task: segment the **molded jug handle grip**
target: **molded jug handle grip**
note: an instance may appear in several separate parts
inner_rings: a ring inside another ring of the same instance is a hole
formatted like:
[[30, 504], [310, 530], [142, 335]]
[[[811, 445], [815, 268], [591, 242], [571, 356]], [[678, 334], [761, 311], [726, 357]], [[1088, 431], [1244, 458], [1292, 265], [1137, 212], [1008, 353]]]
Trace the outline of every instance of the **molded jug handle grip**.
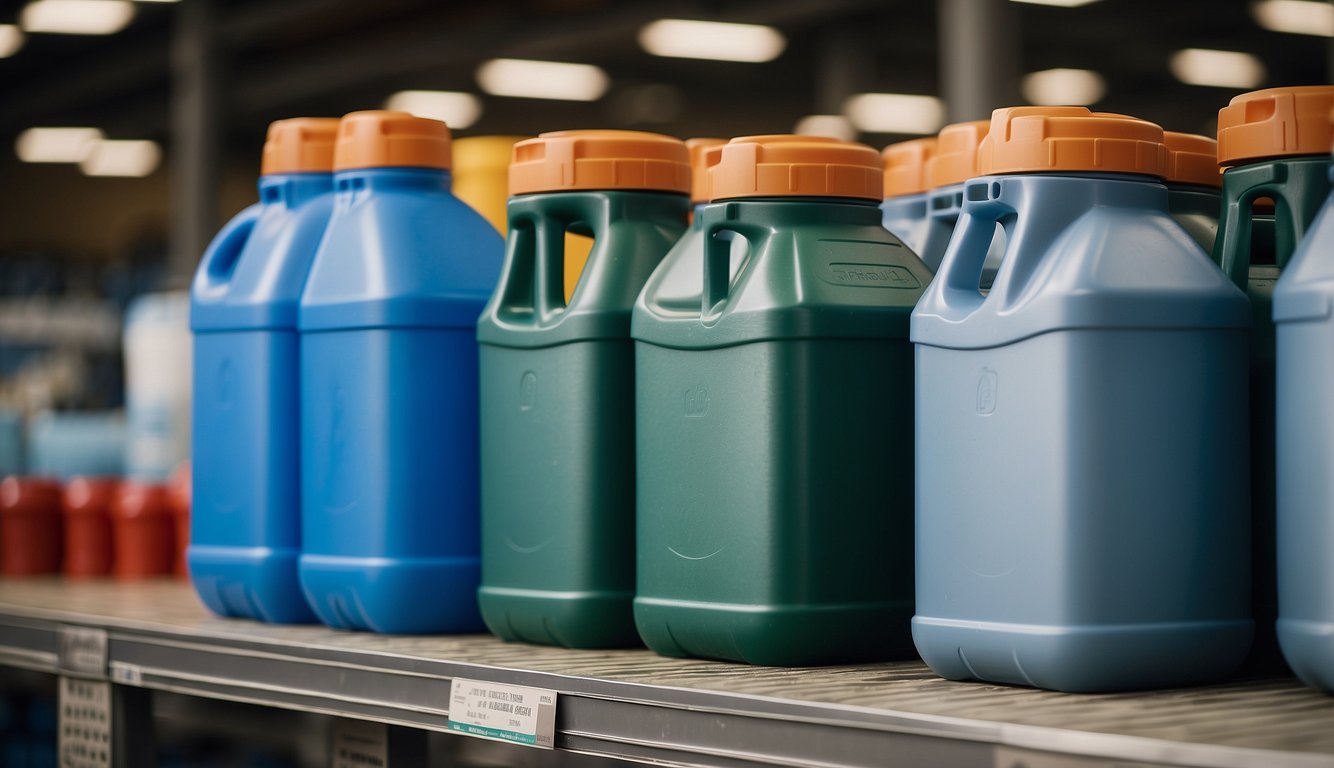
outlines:
[[[979, 291], [986, 258], [996, 231], [996, 225], [1008, 216], [1017, 215], [1017, 209], [992, 194], [997, 183], [990, 180], [968, 181], [964, 190], [964, 201], [959, 218], [935, 279], [942, 282], [943, 293], [951, 303], [980, 303], [984, 298]], [[1003, 272], [1011, 260], [1008, 253], [1012, 247], [1012, 238], [1006, 237], [1006, 254], [1000, 268]]]
[[716, 235], [727, 232], [741, 236], [750, 248], [763, 239], [767, 231], [762, 227], [734, 222], [716, 222], [706, 226], [704, 233], [703, 279], [701, 294], [701, 316], [707, 317], [719, 314], [730, 293], [731, 281], [731, 259], [732, 239], [721, 239]]
[[1310, 222], [1314, 219], [1324, 201], [1309, 195], [1291, 195], [1287, 186], [1292, 171], [1287, 165], [1269, 164], [1250, 168], [1231, 169], [1225, 184], [1234, 188], [1237, 193], [1225, 204], [1220, 225], [1220, 237], [1216, 240], [1214, 258], [1224, 273], [1242, 290], [1246, 290], [1251, 259], [1253, 220], [1252, 204], [1259, 197], [1271, 197], [1275, 202], [1275, 256], [1278, 268], [1286, 267]]
[[566, 230], [574, 223], [584, 223], [590, 228], [594, 243], [584, 270], [590, 269], [603, 248], [604, 222], [608, 214], [581, 198], [571, 197], [565, 200], [545, 200], [541, 212], [530, 208], [516, 209], [512, 200], [505, 260], [498, 289], [500, 312], [514, 322], [525, 316], [525, 323], [544, 323], [563, 313], [566, 308], [564, 276]]
[[201, 274], [205, 276], [210, 285], [227, 282], [231, 277], [240, 255], [253, 230], [263, 207], [257, 203], [246, 208], [225, 225], [212, 240], [206, 249], [201, 260]]

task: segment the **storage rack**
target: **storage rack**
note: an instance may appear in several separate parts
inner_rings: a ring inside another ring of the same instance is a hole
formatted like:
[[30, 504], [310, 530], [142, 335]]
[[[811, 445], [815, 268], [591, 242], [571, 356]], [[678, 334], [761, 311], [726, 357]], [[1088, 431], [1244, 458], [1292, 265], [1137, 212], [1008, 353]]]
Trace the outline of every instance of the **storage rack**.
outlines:
[[[1334, 701], [1290, 678], [1244, 680], [1194, 689], [1101, 695], [1078, 695], [941, 680], [917, 661], [820, 668], [768, 668], [659, 657], [646, 650], [580, 651], [507, 643], [488, 636], [398, 637], [220, 619], [208, 615], [185, 583], [170, 581], [131, 583], [83, 582], [44, 578], [0, 581], [0, 666], [112, 682], [114, 764], [141, 768], [151, 750], [151, 692], [166, 691], [381, 722], [410, 729], [444, 730], [453, 677], [557, 690], [556, 748], [573, 752], [661, 764], [715, 766], [911, 766], [915, 768], [1047, 768], [1051, 766], [1199, 766], [1334, 767]], [[88, 651], [104, 638], [104, 656]]]

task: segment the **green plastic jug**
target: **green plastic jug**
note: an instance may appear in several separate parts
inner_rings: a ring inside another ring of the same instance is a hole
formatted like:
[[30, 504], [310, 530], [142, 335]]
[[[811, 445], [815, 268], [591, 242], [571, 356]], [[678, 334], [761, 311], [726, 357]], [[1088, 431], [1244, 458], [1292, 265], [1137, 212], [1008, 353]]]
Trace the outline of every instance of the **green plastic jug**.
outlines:
[[878, 153], [862, 145], [812, 137], [762, 136], [735, 139], [706, 153], [712, 202], [696, 215], [702, 237], [682, 239], [653, 274], [636, 304], [631, 329], [636, 343], [637, 585], [633, 614], [641, 637], [657, 653], [779, 665], [828, 663], [911, 655], [910, 621], [913, 611], [913, 353], [908, 338], [910, 312], [932, 275], [917, 257], [881, 225], [882, 167]]
[[[510, 170], [509, 233], [503, 274], [479, 323], [481, 452], [482, 568], [479, 605], [488, 629], [504, 639], [583, 648], [637, 645], [632, 615], [634, 581], [634, 350], [630, 335], [630, 311], [645, 281], [685, 229], [690, 178], [686, 147], [681, 141], [657, 134], [623, 131], [570, 131], [545, 134], [516, 144]], [[566, 231], [593, 237], [593, 248], [567, 304], [564, 277]]]
[[[1275, 331], [1272, 319], [1272, 297], [1276, 281], [1331, 190], [1328, 175], [1331, 140], [1330, 110], [1334, 105], [1334, 86], [1304, 86], [1267, 89], [1237, 96], [1219, 113], [1218, 154], [1223, 173], [1223, 208], [1213, 256], [1225, 273], [1248, 293], [1254, 318], [1250, 349], [1251, 477], [1253, 563], [1253, 607], [1257, 638], [1247, 667], [1253, 671], [1274, 671], [1284, 668], [1274, 628], [1277, 612], [1275, 497]], [[1273, 224], [1252, 215], [1252, 206], [1260, 197], [1274, 200]], [[1256, 263], [1258, 255], [1272, 247], [1272, 264]]]

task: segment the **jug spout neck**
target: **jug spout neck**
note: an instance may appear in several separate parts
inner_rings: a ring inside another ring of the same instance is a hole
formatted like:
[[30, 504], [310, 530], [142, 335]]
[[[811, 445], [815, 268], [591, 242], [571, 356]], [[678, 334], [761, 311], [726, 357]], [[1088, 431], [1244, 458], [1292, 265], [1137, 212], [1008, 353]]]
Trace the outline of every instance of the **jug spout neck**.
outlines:
[[261, 176], [258, 182], [258, 189], [261, 202], [265, 204], [284, 203], [292, 206], [299, 205], [312, 198], [333, 191], [333, 177], [331, 173], [309, 172], [311, 173], [290, 173], [270, 174]]
[[379, 167], [342, 170], [335, 173], [334, 184], [338, 191], [367, 188], [388, 191], [392, 190], [449, 192], [452, 185], [452, 178], [449, 171], [439, 169], [398, 167]]

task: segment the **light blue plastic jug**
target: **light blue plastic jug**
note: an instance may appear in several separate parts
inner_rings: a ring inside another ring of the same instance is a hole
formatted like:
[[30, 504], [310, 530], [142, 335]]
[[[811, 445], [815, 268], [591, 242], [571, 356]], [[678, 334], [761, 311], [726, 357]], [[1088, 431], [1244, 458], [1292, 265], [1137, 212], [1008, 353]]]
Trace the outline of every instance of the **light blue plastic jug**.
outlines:
[[884, 227], [915, 253], [921, 253], [933, 220], [928, 214], [928, 184], [926, 170], [928, 162], [935, 154], [937, 140], [934, 136], [889, 145], [882, 151], [885, 179], [885, 198], [881, 206]]
[[37, 414], [29, 424], [25, 470], [29, 475], [65, 480], [78, 476], [91, 477], [119, 477], [125, 474], [128, 430], [124, 413], [108, 411], [78, 412], [50, 411]]
[[300, 446], [297, 309], [309, 269], [333, 208], [332, 160], [338, 119], [298, 118], [270, 124], [258, 188], [261, 201], [243, 210], [219, 232], [203, 256], [192, 286], [191, 326], [194, 336], [192, 516], [187, 557], [192, 581], [203, 603], [216, 614], [277, 622], [311, 622], [315, 620], [301, 590], [296, 566], [300, 548]]
[[[990, 121], [982, 120], [948, 125], [941, 130], [937, 138], [934, 155], [926, 161], [926, 182], [930, 188], [926, 195], [927, 221], [919, 253], [923, 261], [933, 271], [938, 270], [962, 212], [964, 184], [967, 180], [977, 175], [977, 161], [979, 148], [989, 129]], [[1003, 230], [997, 226], [984, 268], [981, 286], [985, 289], [991, 285], [1005, 248], [1005, 236]]]
[[[1074, 107], [998, 109], [982, 152], [983, 177], [965, 183], [962, 219], [941, 270], [913, 314], [912, 339], [916, 346], [917, 614], [913, 621], [913, 639], [924, 660], [940, 675], [1071, 691], [1101, 691], [1194, 684], [1222, 678], [1240, 665], [1251, 643], [1247, 485], [1247, 301], [1168, 213], [1161, 129], [1151, 123]], [[979, 281], [996, 222], [1005, 227], [1007, 247], [992, 289], [983, 296]]]
[[1273, 319], [1276, 327], [1277, 355], [1276, 417], [1278, 590], [1278, 638], [1285, 660], [1305, 683], [1334, 694], [1334, 489], [1328, 479], [1334, 463], [1334, 288], [1334, 197], [1332, 193], [1279, 279], [1273, 293]]
[[335, 207], [302, 296], [298, 322], [301, 334], [302, 546], [299, 577], [319, 620], [334, 627], [401, 633], [473, 632], [484, 629], [475, 599], [480, 575], [477, 320], [499, 276], [504, 241], [486, 220], [450, 193], [449, 132], [443, 123], [396, 112], [358, 112], [342, 118], [335, 154]]

